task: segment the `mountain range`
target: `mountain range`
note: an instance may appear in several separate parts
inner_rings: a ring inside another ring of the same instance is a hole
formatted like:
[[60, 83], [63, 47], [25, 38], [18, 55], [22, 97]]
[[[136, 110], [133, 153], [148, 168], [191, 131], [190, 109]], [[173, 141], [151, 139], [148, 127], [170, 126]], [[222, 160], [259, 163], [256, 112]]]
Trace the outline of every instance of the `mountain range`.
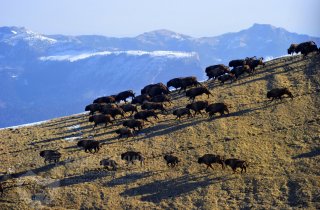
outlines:
[[237, 32], [223, 34], [219, 36], [196, 38], [166, 30], [158, 30], [144, 33], [135, 37], [120, 38], [92, 35], [71, 36], [61, 35], [44, 35], [22, 27], [0, 27], [0, 127], [4, 127], [47, 119], [77, 113], [84, 111], [84, 106], [90, 103], [98, 96], [115, 94], [123, 90], [132, 89], [139, 95], [141, 88], [150, 83], [165, 82], [174, 77], [195, 75], [200, 80], [205, 79], [204, 70], [206, 66], [220, 63], [227, 64], [230, 60], [252, 56], [263, 57], [267, 59], [284, 55], [290, 44], [313, 40], [319, 45], [320, 38], [288, 32], [284, 29], [265, 24], [255, 24], [251, 27]]

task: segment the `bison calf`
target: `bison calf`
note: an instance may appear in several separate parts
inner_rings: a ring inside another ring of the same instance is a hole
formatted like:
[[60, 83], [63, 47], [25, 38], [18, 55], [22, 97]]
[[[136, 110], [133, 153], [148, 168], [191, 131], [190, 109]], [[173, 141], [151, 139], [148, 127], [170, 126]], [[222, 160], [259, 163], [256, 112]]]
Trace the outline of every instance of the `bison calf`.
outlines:
[[116, 171], [117, 169], [117, 165], [118, 165], [114, 160], [107, 158], [108, 159], [104, 159], [100, 161], [100, 165], [104, 166], [104, 168], [105, 168], [109, 171], [111, 170]]
[[267, 98], [271, 98], [271, 101], [275, 100], [273, 99], [278, 99], [282, 100], [282, 96], [284, 95], [288, 95], [292, 100], [293, 98], [293, 96], [291, 92], [286, 88], [275, 88], [267, 92]]
[[99, 141], [93, 140], [80, 140], [77, 144], [78, 147], [81, 147], [85, 149], [85, 151], [86, 153], [89, 149], [89, 153], [90, 152], [92, 153], [94, 149], [94, 153], [99, 151], [100, 147], [100, 145]]
[[53, 162], [56, 163], [60, 160], [61, 155], [62, 154], [55, 150], [45, 150], [40, 152], [40, 156], [44, 158], [44, 160], [45, 164], [48, 160], [49, 163]]
[[222, 169], [226, 168], [225, 167], [225, 163], [222, 157], [218, 155], [208, 154], [203, 155], [202, 157], [198, 158], [198, 162], [199, 164], [203, 164], [207, 165], [207, 168], [206, 169], [210, 168], [209, 167], [213, 169], [212, 165], [213, 163], [217, 163], [222, 165]]
[[225, 165], [230, 166], [235, 174], [237, 168], [241, 168], [241, 174], [243, 171], [243, 169], [246, 173], [246, 169], [248, 166], [246, 162], [246, 161], [241, 160], [237, 159], [233, 159], [235, 158], [231, 159], [226, 159], [225, 161]]
[[141, 165], [141, 167], [144, 161], [144, 159], [141, 153], [139, 152], [131, 151], [129, 151], [121, 154], [121, 158], [122, 160], [126, 160], [128, 165], [131, 162], [133, 165], [135, 160], [139, 160]]
[[165, 155], [164, 158], [166, 160], [167, 164], [167, 166], [171, 167], [175, 167], [180, 161], [178, 158], [178, 157], [171, 155]]

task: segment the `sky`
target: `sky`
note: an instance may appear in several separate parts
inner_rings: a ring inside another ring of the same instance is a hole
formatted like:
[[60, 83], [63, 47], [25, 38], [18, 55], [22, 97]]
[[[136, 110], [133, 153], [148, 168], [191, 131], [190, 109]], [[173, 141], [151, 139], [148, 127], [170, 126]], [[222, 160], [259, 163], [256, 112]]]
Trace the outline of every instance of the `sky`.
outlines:
[[161, 29], [165, 29], [195, 37], [206, 37], [219, 35], [229, 32], [236, 32], [250, 27], [255, 23], [270, 24], [274, 26], [284, 28], [291, 32], [320, 37], [320, 0], [200, 0], [83, 0], [0, 0], [0, 26], [18, 26], [25, 27], [33, 31], [44, 34], [91, 35], [93, 34], [117, 37], [129, 37], [136, 36], [145, 32]]

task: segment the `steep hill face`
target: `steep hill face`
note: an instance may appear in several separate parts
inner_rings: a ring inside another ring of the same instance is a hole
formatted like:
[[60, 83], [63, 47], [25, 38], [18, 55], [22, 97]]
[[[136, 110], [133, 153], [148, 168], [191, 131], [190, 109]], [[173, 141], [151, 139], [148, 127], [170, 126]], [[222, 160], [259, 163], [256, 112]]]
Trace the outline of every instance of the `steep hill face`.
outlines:
[[284, 29], [265, 24], [255, 24], [251, 27], [238, 32], [223, 34], [219, 36], [211, 37], [196, 38], [166, 30], [158, 30], [144, 33], [135, 37], [119, 38], [91, 35], [76, 36], [54, 35], [44, 35], [25, 28], [15, 27], [0, 27], [0, 127], [4, 127], [32, 122], [81, 112], [84, 105], [89, 103], [98, 96], [116, 94], [118, 90], [131, 89], [138, 92], [142, 86], [155, 82], [166, 82], [174, 77], [188, 76], [192, 75], [197, 76], [199, 80], [203, 79], [205, 66], [222, 63], [227, 64], [232, 59], [237, 59], [252, 56], [270, 58], [284, 55], [291, 43], [299, 43], [310, 40], [320, 44], [319, 38], [289, 32]]
[[[222, 102], [228, 104], [230, 115], [210, 118], [205, 114], [179, 121], [171, 114], [160, 115], [160, 120], [152, 120], [134, 137], [118, 139], [114, 131], [121, 126], [122, 118], [106, 128], [100, 126], [93, 131], [87, 114], [79, 114], [68, 117], [54, 119], [38, 125], [0, 130], [1, 172], [9, 172], [0, 178], [5, 181], [5, 191], [0, 200], [1, 209], [38, 209], [42, 208], [77, 209], [202, 209], [284, 209], [297, 208], [320, 209], [319, 161], [320, 105], [320, 61], [318, 53], [304, 58], [300, 55], [280, 58], [267, 62], [265, 67], [257, 69], [255, 75], [241, 77], [237, 82], [220, 85], [211, 81], [203, 84], [209, 88], [214, 96], [202, 96], [196, 100], [207, 100], [211, 103]], [[230, 168], [222, 170], [220, 165], [213, 165], [214, 169], [206, 170], [204, 165], [198, 165], [197, 158], [207, 153], [218, 154], [227, 158], [239, 158], [248, 161], [247, 173], [233, 173]], [[86, 153], [75, 146], [79, 139], [84, 139], [91, 135], [102, 144], [100, 151], [94, 154]], [[294, 95], [293, 99], [285, 98], [281, 101], [269, 102], [266, 98], [267, 91], [276, 87], [288, 87]], [[57, 149], [63, 154], [59, 164], [44, 165], [38, 151], [45, 149]], [[129, 150], [140, 151], [145, 158], [145, 165], [136, 164], [127, 166], [120, 158], [120, 154]], [[185, 95], [172, 92], [173, 104], [167, 106], [170, 113], [176, 108], [183, 107], [189, 103]], [[108, 157], [113, 159], [120, 165], [117, 172], [102, 170], [99, 161]], [[167, 167], [162, 157], [167, 153], [172, 153], [182, 160], [176, 168]]]

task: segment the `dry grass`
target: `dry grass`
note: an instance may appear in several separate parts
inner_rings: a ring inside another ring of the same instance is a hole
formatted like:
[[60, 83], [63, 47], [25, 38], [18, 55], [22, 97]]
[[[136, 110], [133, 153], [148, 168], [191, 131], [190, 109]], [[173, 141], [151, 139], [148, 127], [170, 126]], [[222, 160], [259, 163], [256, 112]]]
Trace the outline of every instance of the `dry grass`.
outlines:
[[[210, 118], [198, 116], [191, 119], [175, 120], [173, 115], [161, 115], [160, 120], [149, 123], [137, 137], [118, 140], [114, 130], [120, 127], [121, 121], [107, 128], [101, 127], [92, 132], [92, 126], [87, 120], [88, 116], [82, 114], [50, 120], [46, 123], [34, 126], [0, 130], [0, 146], [1, 172], [9, 172], [8, 176], [2, 176], [6, 189], [0, 200], [0, 209], [157, 209], [289, 209], [293, 208], [320, 209], [320, 167], [319, 163], [320, 155], [320, 111], [320, 62], [319, 55], [313, 55], [304, 60], [301, 55], [269, 61], [265, 68], [258, 68], [255, 76], [245, 76], [235, 83], [222, 85], [207, 83], [214, 95], [207, 100], [211, 102], [224, 102], [228, 104], [231, 112], [230, 116]], [[205, 166], [196, 164], [197, 158], [206, 153], [210, 153], [247, 160], [250, 165], [246, 174], [233, 174], [230, 168], [222, 170], [219, 165], [215, 165], [215, 170], [205, 170]], [[93, 134], [103, 145], [99, 153], [93, 154], [86, 153], [75, 146], [77, 140], [65, 140], [70, 137], [84, 138]], [[293, 100], [286, 98], [281, 102], [268, 103], [265, 97], [267, 90], [280, 86], [289, 88], [295, 96]], [[145, 165], [140, 168], [139, 164], [127, 166], [120, 158], [120, 154], [130, 149], [142, 152], [146, 159]], [[62, 154], [62, 161], [58, 164], [45, 165], [38, 154], [42, 149], [58, 149]], [[116, 172], [100, 170], [99, 161], [110, 156], [119, 163], [120, 169]], [[180, 165], [173, 169], [167, 167], [162, 156], [171, 151], [182, 160]], [[189, 100], [175, 92], [171, 94], [174, 99], [174, 104], [170, 106], [170, 110], [187, 104]]]

